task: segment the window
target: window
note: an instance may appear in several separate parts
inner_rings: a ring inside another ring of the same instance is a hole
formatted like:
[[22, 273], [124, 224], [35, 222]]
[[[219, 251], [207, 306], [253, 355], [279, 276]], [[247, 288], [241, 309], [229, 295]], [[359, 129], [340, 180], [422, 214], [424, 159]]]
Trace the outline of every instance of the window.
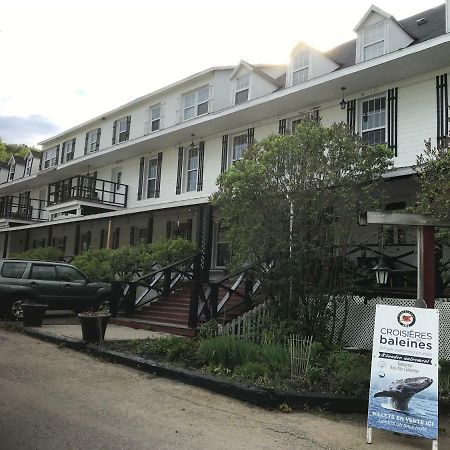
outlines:
[[31, 155], [30, 154], [26, 160], [25, 175], [26, 176], [30, 176], [31, 174], [32, 167], [33, 161], [33, 156]]
[[198, 147], [193, 146], [191, 145], [188, 150], [187, 165], [187, 179], [186, 190], [187, 192], [196, 191], [197, 189], [198, 165]]
[[99, 127], [98, 129], [90, 131], [91, 132], [86, 133], [86, 137], [85, 154], [92, 153], [98, 151], [100, 142], [101, 129]]
[[43, 152], [43, 158], [42, 156], [43, 164], [43, 168], [45, 169], [50, 167], [55, 166], [58, 164], [58, 146], [55, 146], [50, 149]]
[[74, 158], [75, 144], [76, 140], [74, 139], [70, 139], [70, 140], [63, 142], [62, 146], [61, 163], [70, 161]]
[[157, 174], [158, 159], [157, 158], [153, 158], [148, 161], [147, 184], [147, 198], [155, 198], [156, 194]]
[[233, 151], [232, 155], [233, 159], [233, 163], [239, 160], [243, 159], [243, 155], [248, 146], [248, 136], [246, 132], [245, 134], [243, 134], [237, 135], [233, 137]]
[[113, 135], [112, 144], [120, 143], [128, 140], [129, 136], [131, 120], [131, 116], [127, 116], [122, 118], [115, 121], [113, 128]]
[[386, 142], [385, 138], [386, 116], [386, 99], [384, 96], [364, 101], [362, 103], [362, 124], [361, 128], [362, 132], [362, 139], [367, 143], [372, 145]]
[[58, 280], [68, 282], [72, 282], [85, 283], [86, 279], [79, 271], [72, 267], [64, 266], [57, 266]]
[[149, 111], [150, 115], [150, 131], [152, 132], [157, 131], [160, 129], [161, 123], [161, 106], [159, 103], [158, 105], [151, 107]]
[[11, 161], [9, 172], [9, 181], [15, 180], [14, 179], [15, 175], [15, 171], [16, 165], [15, 161]]
[[2, 276], [6, 278], [22, 278], [23, 275], [26, 267], [26, 263], [24, 262], [5, 262], [2, 267]]
[[368, 27], [363, 30], [363, 60], [366, 61], [377, 57], [385, 54], [385, 22], [380, 22]]
[[33, 264], [31, 272], [30, 279], [42, 280], [47, 281], [55, 281], [56, 279], [56, 275], [55, 266], [49, 265]]
[[236, 79], [236, 81], [235, 105], [236, 105], [247, 102], [249, 98], [249, 74], [246, 74], [241, 76]]
[[208, 113], [209, 107], [209, 86], [205, 86], [197, 90], [183, 95], [182, 101], [183, 103], [183, 120], [188, 120]]
[[216, 267], [224, 267], [228, 265], [230, 261], [231, 257], [231, 244], [227, 238], [226, 232], [227, 230], [220, 221], [217, 225], [217, 229], [216, 252]]
[[293, 61], [292, 85], [296, 85], [305, 82], [309, 79], [309, 51], [304, 51], [294, 56]]

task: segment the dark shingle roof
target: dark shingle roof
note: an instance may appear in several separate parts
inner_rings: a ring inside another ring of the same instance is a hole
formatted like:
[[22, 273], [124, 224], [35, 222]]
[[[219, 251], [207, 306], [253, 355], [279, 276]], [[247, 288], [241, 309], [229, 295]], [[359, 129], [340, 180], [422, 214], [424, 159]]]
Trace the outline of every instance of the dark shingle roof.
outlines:
[[[436, 7], [399, 21], [400, 25], [416, 39], [410, 44], [412, 45], [446, 34], [445, 13], [445, 4]], [[355, 64], [356, 48], [356, 38], [338, 46], [324, 53], [338, 64], [341, 69]], [[426, 19], [424, 23], [420, 25], [417, 24], [417, 20], [422, 18]]]

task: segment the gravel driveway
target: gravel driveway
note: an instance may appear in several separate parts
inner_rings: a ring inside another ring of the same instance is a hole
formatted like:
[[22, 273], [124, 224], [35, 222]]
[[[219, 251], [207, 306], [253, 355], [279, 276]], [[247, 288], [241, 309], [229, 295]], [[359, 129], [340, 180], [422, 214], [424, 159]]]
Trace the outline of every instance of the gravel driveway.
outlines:
[[[431, 442], [374, 431], [374, 443], [369, 448], [365, 443], [364, 415], [345, 416], [323, 415], [300, 412], [287, 414], [269, 411], [183, 384], [142, 374], [134, 370], [101, 361], [92, 357], [0, 329], [0, 449], [5, 450], [87, 449], [91, 450], [124, 449], [210, 449], [297, 449], [427, 449], [431, 448]], [[445, 431], [439, 443], [441, 449], [450, 448], [450, 441]], [[446, 417], [440, 426], [450, 430], [450, 421]]]

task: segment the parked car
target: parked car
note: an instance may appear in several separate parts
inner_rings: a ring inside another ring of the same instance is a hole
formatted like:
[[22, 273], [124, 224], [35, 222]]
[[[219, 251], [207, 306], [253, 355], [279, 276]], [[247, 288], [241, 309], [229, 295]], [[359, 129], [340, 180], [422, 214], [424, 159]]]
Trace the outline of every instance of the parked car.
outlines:
[[68, 264], [51, 262], [10, 259], [0, 259], [0, 314], [14, 320], [20, 320], [23, 314], [22, 309], [22, 304], [28, 302], [48, 304], [50, 310], [71, 310], [78, 312], [91, 308], [98, 308], [102, 302], [108, 301], [111, 288], [109, 283], [92, 282], [77, 268]]

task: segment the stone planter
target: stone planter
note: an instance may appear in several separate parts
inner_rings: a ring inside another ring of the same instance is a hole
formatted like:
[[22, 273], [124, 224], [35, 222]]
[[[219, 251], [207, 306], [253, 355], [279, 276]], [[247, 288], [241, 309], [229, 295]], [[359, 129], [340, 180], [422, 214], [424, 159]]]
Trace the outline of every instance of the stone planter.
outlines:
[[111, 316], [111, 314], [103, 312], [85, 312], [77, 314], [81, 325], [82, 331], [82, 338], [84, 342], [91, 343], [98, 343], [103, 340], [108, 322]]
[[48, 307], [48, 304], [22, 303], [23, 317], [23, 327], [41, 327], [45, 313]]

